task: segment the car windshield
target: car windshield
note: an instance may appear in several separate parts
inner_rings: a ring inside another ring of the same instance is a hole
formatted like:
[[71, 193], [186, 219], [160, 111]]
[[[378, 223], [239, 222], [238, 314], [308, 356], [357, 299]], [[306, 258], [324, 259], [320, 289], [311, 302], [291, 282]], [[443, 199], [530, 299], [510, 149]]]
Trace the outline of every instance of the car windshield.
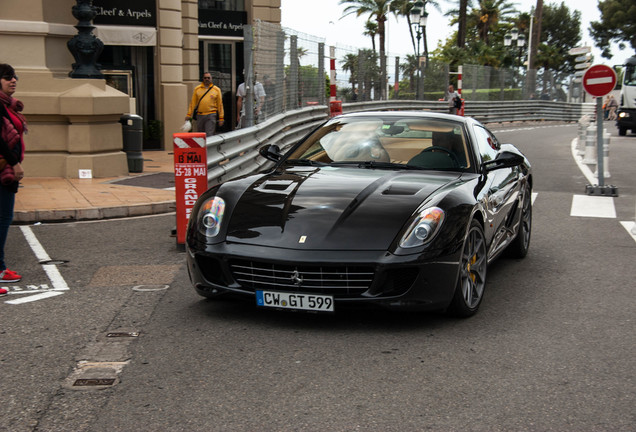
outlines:
[[346, 165], [351, 164], [364, 167], [429, 169], [440, 170], [462, 170], [470, 167], [466, 141], [461, 123], [450, 120], [414, 116], [385, 118], [369, 117], [344, 117], [332, 120], [316, 131], [286, 158], [288, 163]]

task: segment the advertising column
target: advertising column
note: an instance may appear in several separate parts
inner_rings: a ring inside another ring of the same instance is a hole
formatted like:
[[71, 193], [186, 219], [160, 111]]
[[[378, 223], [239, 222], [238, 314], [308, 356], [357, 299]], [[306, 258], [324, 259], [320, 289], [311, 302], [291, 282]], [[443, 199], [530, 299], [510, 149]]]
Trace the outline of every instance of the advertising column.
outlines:
[[177, 220], [177, 244], [181, 245], [185, 244], [187, 224], [193, 208], [199, 196], [207, 190], [207, 153], [205, 133], [177, 133], [173, 135], [174, 147], [174, 159], [176, 206]]

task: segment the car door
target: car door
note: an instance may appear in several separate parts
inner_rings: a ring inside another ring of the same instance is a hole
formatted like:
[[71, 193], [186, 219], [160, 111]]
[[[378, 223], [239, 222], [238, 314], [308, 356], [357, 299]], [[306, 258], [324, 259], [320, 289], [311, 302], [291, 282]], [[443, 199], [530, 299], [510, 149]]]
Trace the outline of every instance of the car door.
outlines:
[[[486, 193], [483, 199], [488, 220], [486, 230], [492, 237], [492, 241], [490, 249], [491, 253], [495, 255], [512, 233], [509, 230], [516, 206], [519, 193], [519, 169], [515, 167], [498, 169], [486, 173]], [[480, 125], [475, 125], [474, 130], [482, 163], [496, 159], [501, 149], [498, 140], [488, 129]]]

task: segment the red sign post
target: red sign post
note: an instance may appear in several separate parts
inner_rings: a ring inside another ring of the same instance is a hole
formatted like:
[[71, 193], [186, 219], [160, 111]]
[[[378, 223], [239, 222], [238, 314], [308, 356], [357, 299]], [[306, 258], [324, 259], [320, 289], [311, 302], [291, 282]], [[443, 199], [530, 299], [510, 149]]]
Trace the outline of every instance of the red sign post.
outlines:
[[176, 206], [177, 220], [177, 244], [185, 244], [186, 230], [191, 211], [199, 196], [207, 190], [207, 158], [206, 137], [205, 133], [173, 133]]
[[[605, 65], [594, 65], [587, 69], [583, 76], [583, 86], [586, 92], [597, 99], [596, 106], [597, 142], [597, 178], [599, 187], [604, 189], [604, 180], [605, 174], [603, 156], [604, 158], [603, 143], [603, 119], [602, 98], [614, 90], [617, 81], [616, 74], [612, 68]], [[588, 191], [594, 191], [594, 188], [588, 188]]]

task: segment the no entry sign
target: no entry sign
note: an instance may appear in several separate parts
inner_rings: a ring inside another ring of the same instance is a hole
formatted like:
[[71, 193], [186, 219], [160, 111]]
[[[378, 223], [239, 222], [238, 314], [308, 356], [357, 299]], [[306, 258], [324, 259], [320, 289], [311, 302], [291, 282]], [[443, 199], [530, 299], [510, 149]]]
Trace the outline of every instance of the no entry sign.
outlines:
[[205, 133], [173, 133], [174, 153], [175, 187], [177, 222], [177, 244], [185, 244], [186, 230], [191, 211], [199, 196], [207, 190], [207, 160], [206, 137]]
[[602, 97], [610, 93], [615, 88], [617, 79], [616, 74], [613, 69], [605, 65], [594, 65], [585, 71], [583, 78], [583, 85], [586, 92], [592, 96], [597, 97]]

